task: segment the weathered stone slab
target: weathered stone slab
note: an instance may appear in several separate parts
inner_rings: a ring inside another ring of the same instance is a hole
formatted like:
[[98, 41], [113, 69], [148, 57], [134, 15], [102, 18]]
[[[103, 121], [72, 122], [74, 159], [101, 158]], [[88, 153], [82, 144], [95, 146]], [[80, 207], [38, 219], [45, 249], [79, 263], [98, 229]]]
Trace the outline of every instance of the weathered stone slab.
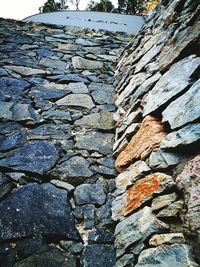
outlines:
[[48, 58], [42, 58], [39, 62], [39, 64], [48, 68], [51, 68], [59, 70], [65, 70], [67, 67], [67, 63], [61, 60], [57, 60]]
[[163, 116], [163, 122], [168, 121], [172, 129], [174, 129], [184, 125], [187, 123], [192, 122], [200, 117], [200, 107], [198, 103], [199, 103], [200, 95], [200, 80], [196, 81], [193, 85], [185, 94], [178, 98], [174, 101], [164, 110], [162, 114]]
[[[146, 103], [144, 106], [144, 112], [143, 116], [145, 116], [161, 107], [169, 101], [179, 93], [183, 91], [190, 83], [190, 78], [191, 76], [198, 67], [200, 64], [200, 58], [195, 57], [197, 56], [192, 55], [179, 61], [172, 66], [169, 71], [168, 71], [163, 75], [150, 92], [147, 97], [145, 101]], [[175, 115], [176, 113], [173, 107], [173, 111]], [[170, 115], [171, 117], [171, 113], [170, 111]]]
[[164, 234], [154, 235], [149, 241], [149, 245], [152, 246], [156, 246], [156, 247], [164, 244], [168, 244], [169, 246], [169, 244], [180, 243], [184, 244], [186, 242], [183, 234], [181, 233], [170, 233], [168, 234]]
[[12, 114], [11, 107], [12, 107], [14, 103], [12, 102], [8, 102], [0, 101], [0, 111], [1, 109], [0, 115], [0, 119], [6, 120], [4, 121], [11, 120], [12, 118]]
[[174, 202], [170, 204], [165, 208], [160, 211], [157, 215], [158, 218], [165, 218], [172, 217], [176, 217], [181, 214], [178, 213], [181, 213], [183, 208], [184, 201], [181, 199], [179, 200]]
[[30, 124], [34, 124], [39, 123], [40, 119], [40, 117], [36, 112], [31, 106], [30, 104], [26, 104], [16, 103], [12, 108], [12, 119], [13, 121], [22, 122], [26, 122]]
[[113, 245], [95, 244], [90, 244], [92, 245], [87, 245], [84, 250], [83, 254], [81, 258], [81, 262], [84, 267], [99, 267], [106, 266], [104, 267], [114, 266], [116, 261], [115, 254], [115, 250]]
[[29, 91], [29, 96], [32, 97], [38, 97], [38, 96], [42, 98], [43, 99], [47, 100], [54, 99], [58, 99], [63, 97], [69, 94], [70, 92], [70, 90], [64, 90], [53, 88], [49, 88], [37, 86], [36, 87], [32, 87], [30, 93]]
[[4, 158], [0, 160], [0, 165], [1, 167], [5, 167], [13, 170], [29, 172], [40, 174], [44, 174], [53, 167], [57, 160], [58, 160], [58, 156], [59, 150], [52, 143], [44, 141], [36, 141], [29, 144], [26, 144], [16, 150], [11, 154], [5, 158]]
[[[6, 240], [27, 237], [40, 234], [45, 235], [49, 235], [53, 234], [58, 236], [76, 240], [80, 240], [80, 236], [75, 227], [74, 219], [68, 202], [67, 201], [67, 194], [65, 190], [59, 189], [50, 184], [44, 184], [40, 185], [36, 184], [30, 184], [15, 190], [8, 198], [0, 203], [0, 207], [1, 217], [0, 221], [1, 229], [0, 236], [1, 240]], [[13, 221], [9, 221], [11, 217]]]
[[163, 149], [175, 148], [184, 146], [192, 144], [200, 140], [200, 123], [196, 123], [194, 124], [190, 124], [184, 127], [177, 131], [171, 133], [166, 136], [166, 137], [161, 143], [160, 147]]
[[171, 267], [172, 266], [183, 267], [188, 267], [192, 266], [194, 267], [198, 267], [198, 265], [195, 261], [193, 256], [192, 247], [188, 245], [182, 244], [176, 244], [172, 245], [165, 245], [154, 248], [143, 250], [138, 259], [138, 263], [134, 266], [139, 267], [146, 267], [161, 266], [165, 267], [169, 266], [169, 262]]
[[150, 169], [147, 164], [143, 161], [138, 161], [131, 165], [130, 165], [128, 169], [124, 172], [120, 174], [116, 177], [116, 181], [117, 193], [120, 194], [124, 193], [128, 187], [132, 185], [141, 178], [145, 176], [145, 174], [149, 173], [150, 171]]
[[25, 92], [30, 85], [29, 83], [24, 80], [20, 79], [18, 79], [7, 77], [1, 77], [0, 80], [0, 89], [1, 87], [0, 96], [0, 100], [5, 100], [5, 96], [9, 96], [12, 100], [13, 101], [17, 100], [21, 98], [23, 93]]
[[84, 184], [77, 186], [74, 192], [74, 194], [75, 200], [78, 205], [89, 204], [93, 204], [102, 205], [105, 203], [106, 197], [103, 184]]
[[139, 254], [143, 247], [143, 243], [147, 238], [153, 234], [162, 232], [162, 231], [167, 229], [168, 227], [166, 224], [158, 220], [153, 214], [150, 207], [144, 207], [144, 208], [133, 214], [121, 222], [117, 224], [115, 231], [115, 245], [117, 252], [117, 257], [119, 257], [125, 253], [126, 252], [127, 254], [129, 246], [130, 247], [132, 247], [131, 251], [138, 250], [136, 254]]
[[156, 173], [154, 174], [148, 175], [148, 176], [140, 180], [123, 194], [119, 196], [113, 201], [112, 214], [112, 218], [115, 220], [124, 219], [124, 215], [125, 216], [129, 214], [135, 210], [143, 204], [152, 198], [154, 194], [163, 192], [167, 189], [171, 188], [174, 184], [173, 178], [171, 176], [161, 173]]
[[113, 139], [114, 135], [113, 134], [97, 132], [93, 131], [95, 132], [89, 132], [86, 134], [80, 134], [76, 136], [76, 142], [75, 146], [80, 149], [86, 149], [89, 151], [96, 151], [103, 154], [103, 155], [107, 155], [112, 154], [112, 149]]
[[177, 199], [177, 194], [175, 193], [171, 193], [171, 194], [159, 196], [153, 199], [151, 207], [153, 211], [156, 210], [158, 210], [169, 205]]
[[68, 106], [81, 107], [89, 109], [93, 108], [95, 106], [92, 99], [89, 95], [85, 94], [71, 94], [57, 101], [56, 104], [59, 106]]
[[175, 153], [163, 151], [164, 150], [158, 149], [160, 150], [154, 151], [151, 153], [149, 158], [148, 161], [149, 166], [154, 169], [164, 169], [170, 167], [172, 167], [180, 163], [184, 160], [185, 160], [187, 156], [182, 154]]
[[70, 183], [71, 184], [76, 185], [83, 181], [87, 178], [91, 177], [93, 174], [93, 172], [89, 169], [90, 163], [89, 161], [84, 158], [80, 156], [73, 156], [75, 157], [71, 157], [69, 160], [65, 161], [52, 170], [51, 170], [49, 174], [57, 179], [60, 179]]
[[68, 90], [75, 94], [88, 94], [89, 92], [89, 91], [86, 85], [82, 82], [78, 82], [76, 83], [69, 83], [67, 86], [67, 90]]
[[46, 74], [47, 72], [43, 70], [39, 69], [36, 69], [28, 67], [18, 66], [13, 66], [7, 65], [3, 67], [5, 67], [5, 68], [10, 70], [15, 71], [15, 72], [25, 76], [37, 75], [42, 74]]
[[91, 83], [89, 86], [89, 91], [90, 91], [92, 96], [94, 100], [97, 104], [101, 104], [114, 103], [115, 93], [115, 89], [112, 85], [100, 83]]
[[132, 138], [130, 142], [126, 148], [121, 152], [117, 158], [115, 165], [117, 170], [121, 173], [125, 168], [127, 166], [132, 162], [138, 159], [143, 159], [147, 157], [151, 152], [154, 148], [158, 147], [160, 143], [164, 138], [166, 135], [165, 128], [163, 124], [156, 118], [152, 116], [147, 116], [143, 121], [139, 130]]
[[0, 151], [5, 151], [16, 148], [17, 147], [21, 146], [25, 144], [27, 140], [27, 136], [26, 131], [22, 130], [21, 131], [15, 132], [8, 135], [9, 136], [3, 135], [5, 136], [0, 135]]
[[103, 63], [99, 61], [95, 61], [82, 58], [82, 57], [77, 56], [72, 58], [72, 64], [75, 69], [85, 69], [89, 70], [98, 69], [102, 69], [103, 67]]
[[107, 130], [112, 130], [114, 127], [113, 117], [113, 113], [111, 112], [102, 112], [98, 113], [94, 113], [90, 115], [85, 116], [82, 118], [78, 120], [76, 120], [74, 124], [78, 126], [82, 126], [85, 128], [93, 128]]

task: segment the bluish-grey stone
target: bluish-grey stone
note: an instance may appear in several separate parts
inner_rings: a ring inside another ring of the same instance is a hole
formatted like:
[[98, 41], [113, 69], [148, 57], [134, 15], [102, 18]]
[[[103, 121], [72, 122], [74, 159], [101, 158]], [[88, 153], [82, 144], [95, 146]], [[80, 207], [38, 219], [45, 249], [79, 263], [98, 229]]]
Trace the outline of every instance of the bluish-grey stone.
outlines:
[[77, 186], [74, 192], [74, 194], [75, 200], [78, 205], [89, 204], [93, 204], [102, 205], [105, 203], [106, 197], [104, 190], [104, 186], [101, 184], [84, 184]]
[[21, 131], [15, 132], [8, 135], [0, 136], [0, 151], [5, 151], [16, 148], [17, 147], [21, 146], [25, 144], [27, 140], [27, 136], [26, 131], [22, 130]]
[[[0, 203], [0, 208], [1, 216], [0, 223], [1, 229], [0, 236], [1, 240], [6, 240], [31, 236], [40, 234], [45, 235], [55, 235], [76, 240], [80, 240], [80, 236], [75, 227], [75, 223], [74, 218], [70, 209], [70, 206], [67, 200], [67, 194], [65, 190], [59, 189], [50, 184], [30, 184], [15, 190], [10, 196]], [[11, 217], [13, 221], [9, 221]]]
[[32, 87], [31, 91], [29, 92], [29, 96], [32, 97], [37, 97], [37, 96], [41, 97], [41, 98], [46, 100], [57, 99], [61, 98], [69, 94], [71, 92], [68, 90], [64, 90], [53, 88], [48, 88], [37, 86], [36, 87]]
[[11, 154], [5, 158], [0, 160], [0, 166], [3, 167], [14, 170], [21, 171], [30, 172], [40, 174], [42, 175], [52, 168], [58, 159], [59, 149], [52, 144], [52, 143], [44, 141], [36, 141], [29, 144], [25, 144], [25, 145], [17, 149]]

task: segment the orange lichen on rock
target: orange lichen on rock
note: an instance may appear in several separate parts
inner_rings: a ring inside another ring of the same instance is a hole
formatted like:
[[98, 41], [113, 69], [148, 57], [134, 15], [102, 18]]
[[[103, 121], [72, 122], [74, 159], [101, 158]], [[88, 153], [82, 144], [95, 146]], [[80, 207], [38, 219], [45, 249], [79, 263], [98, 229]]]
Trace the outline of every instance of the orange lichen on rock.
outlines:
[[145, 117], [138, 132], [133, 136], [130, 142], [122, 152], [118, 156], [115, 164], [116, 168], [119, 172], [123, 172], [127, 166], [137, 159], [144, 159], [157, 147], [159, 147], [159, 145], [164, 138], [165, 138], [167, 134], [165, 130], [164, 124], [158, 119], [150, 115], [146, 117]]
[[175, 184], [172, 176], [167, 175], [163, 173], [158, 173], [160, 172], [149, 175], [135, 183], [136, 184], [129, 189], [123, 194], [117, 197], [113, 202], [112, 213], [113, 211], [113, 216], [112, 216], [114, 220], [122, 219], [125, 216], [129, 214], [138, 208], [143, 204], [151, 199], [152, 199], [154, 193], [155, 194], [161, 193], [165, 190], [171, 188]]
[[123, 212], [123, 215], [127, 215], [128, 214], [134, 210], [142, 204], [143, 204], [145, 200], [149, 199], [149, 198], [152, 194], [158, 190], [160, 184], [163, 179], [163, 176], [157, 175], [156, 174], [148, 176], [137, 183], [131, 188], [126, 192], [127, 199], [127, 203], [125, 205], [122, 212]]

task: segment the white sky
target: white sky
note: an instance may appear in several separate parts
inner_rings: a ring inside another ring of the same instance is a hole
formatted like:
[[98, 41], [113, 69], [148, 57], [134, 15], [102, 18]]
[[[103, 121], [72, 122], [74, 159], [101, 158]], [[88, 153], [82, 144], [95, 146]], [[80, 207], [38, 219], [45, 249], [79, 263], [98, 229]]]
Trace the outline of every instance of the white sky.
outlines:
[[[28, 16], [33, 15], [39, 13], [39, 7], [43, 5], [46, 0], [0, 0], [0, 17], [7, 18], [17, 19], [21, 20]], [[89, 0], [80, 0], [80, 4], [79, 6], [80, 10], [84, 10], [89, 2], [91, 1]], [[112, 3], [115, 5], [117, 2], [117, 0], [113, 0]], [[72, 7], [71, 5], [70, 9], [74, 9], [73, 5]], [[98, 0], [95, 1], [98, 2]]]

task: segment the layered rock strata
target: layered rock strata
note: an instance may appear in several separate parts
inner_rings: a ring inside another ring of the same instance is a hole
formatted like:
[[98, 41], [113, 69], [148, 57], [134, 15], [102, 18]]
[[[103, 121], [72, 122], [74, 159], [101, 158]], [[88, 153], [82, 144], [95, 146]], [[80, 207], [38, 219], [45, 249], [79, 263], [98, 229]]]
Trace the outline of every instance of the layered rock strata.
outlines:
[[115, 74], [116, 100], [117, 111], [114, 115], [116, 126], [114, 153], [117, 157], [115, 165], [120, 174], [116, 178], [116, 196], [112, 206], [112, 217], [117, 223], [115, 231], [115, 243], [117, 259], [116, 267], [145, 266], [199, 266], [200, 260], [199, 250], [200, 246], [200, 216], [199, 201], [200, 197], [199, 184], [200, 173], [199, 168], [200, 138], [199, 125], [200, 117], [199, 100], [200, 84], [199, 75], [200, 63], [199, 30], [200, 30], [198, 1], [167, 0], [162, 2], [151, 15], [137, 36], [135, 36], [124, 51], [118, 62]]

